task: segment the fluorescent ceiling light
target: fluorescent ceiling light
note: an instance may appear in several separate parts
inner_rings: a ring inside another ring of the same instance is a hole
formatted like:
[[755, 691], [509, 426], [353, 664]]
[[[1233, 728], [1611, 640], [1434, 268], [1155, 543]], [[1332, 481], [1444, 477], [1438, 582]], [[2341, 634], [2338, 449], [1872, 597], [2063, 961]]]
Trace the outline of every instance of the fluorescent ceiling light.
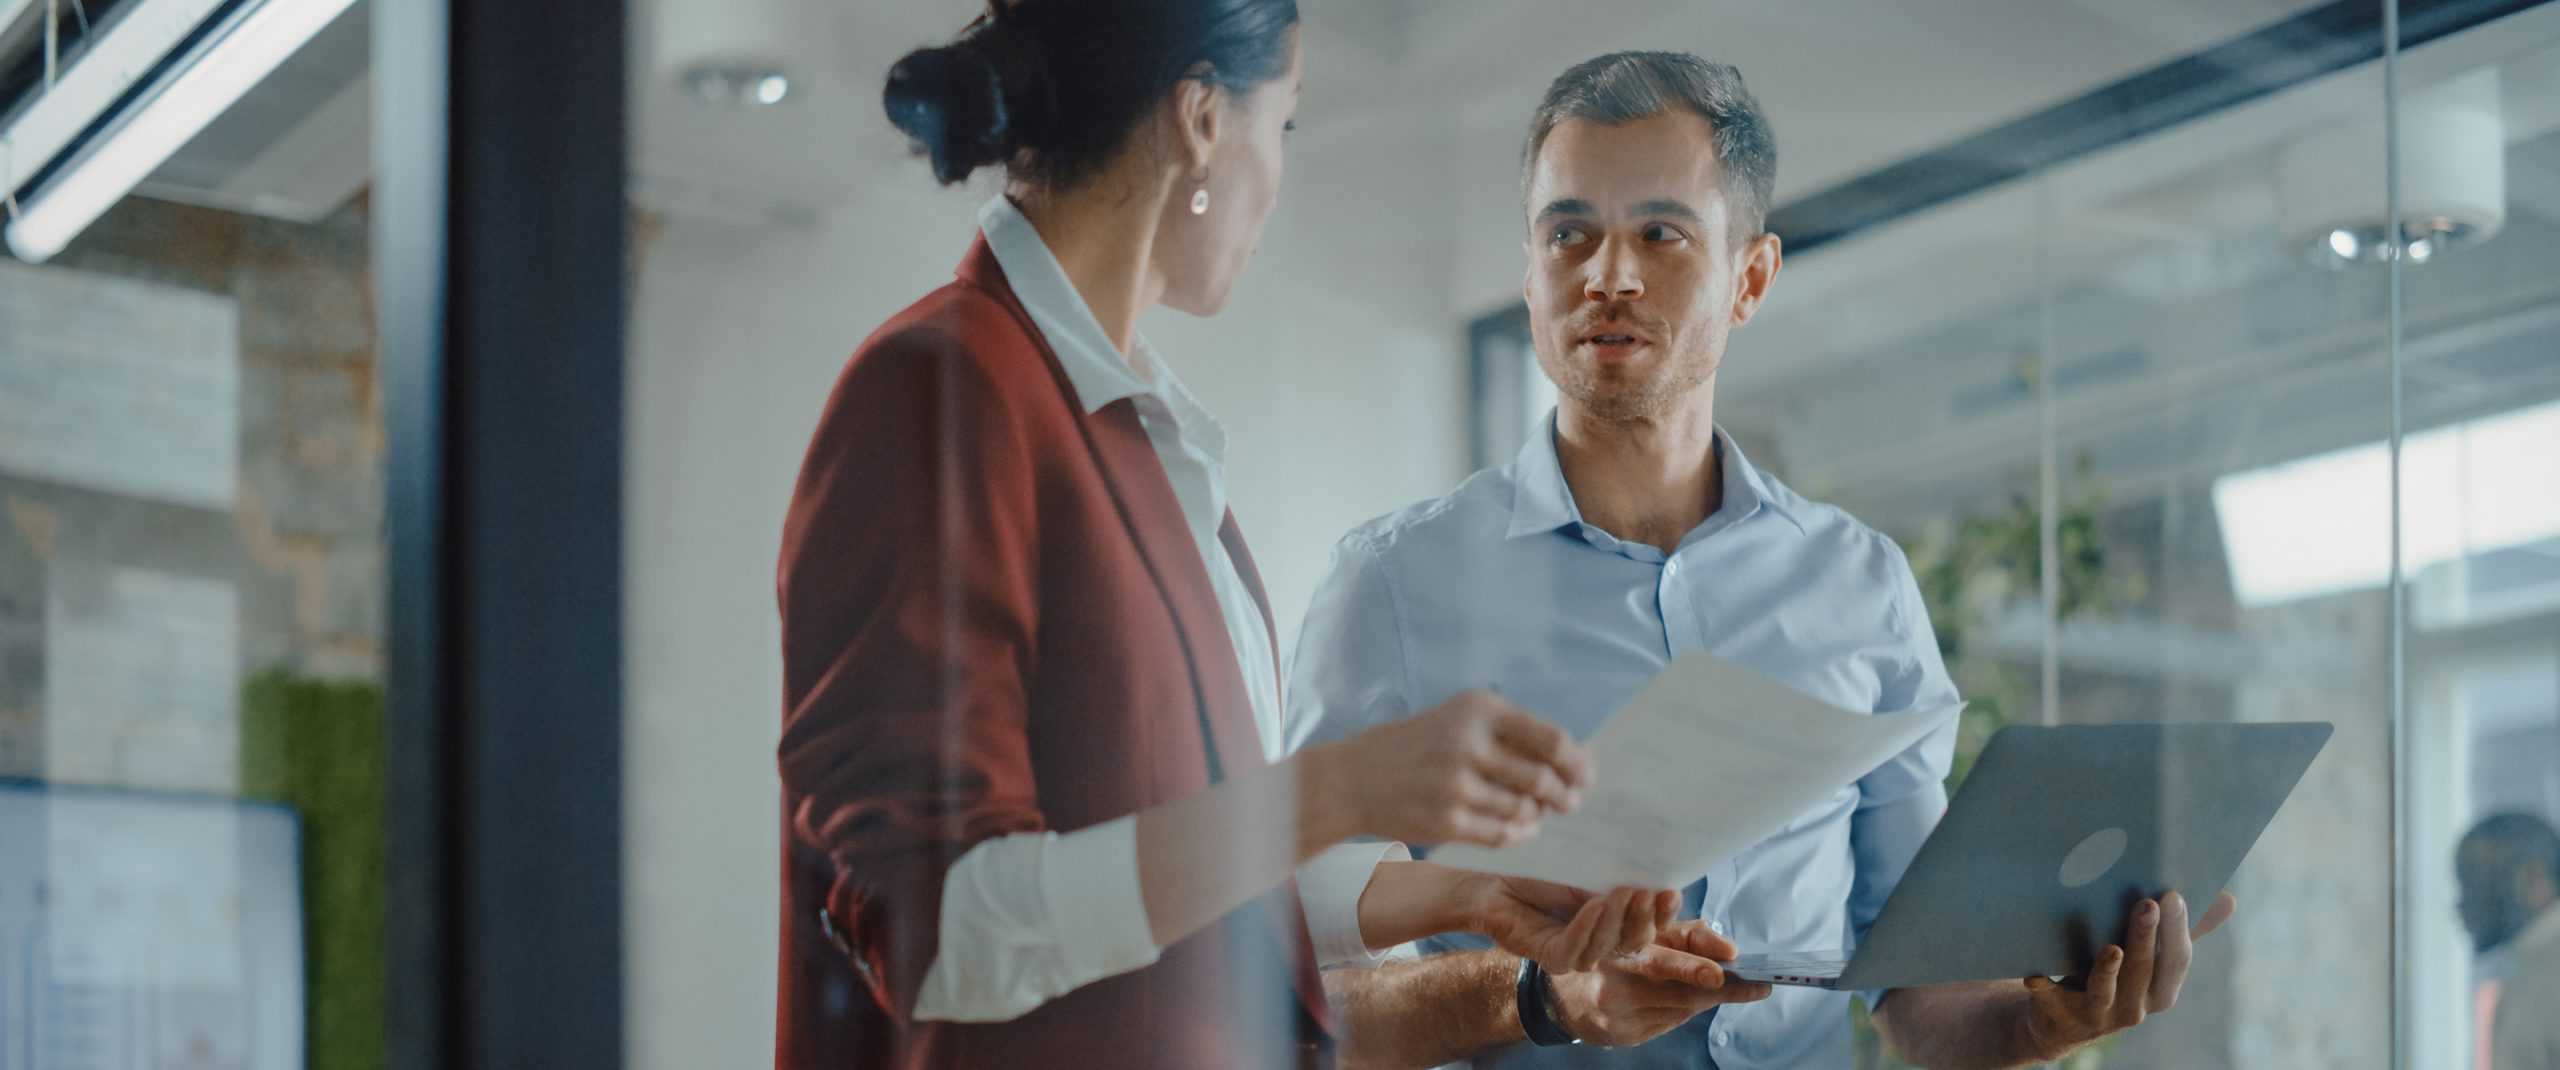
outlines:
[[349, 7], [354, 0], [261, 0], [235, 14], [195, 47], [139, 101], [126, 107], [112, 125], [97, 134], [31, 195], [21, 200], [20, 213], [6, 228], [9, 249], [21, 259], [37, 263], [52, 256]]
[[[2390, 556], [2390, 481], [2388, 444], [2377, 442], [2217, 479], [2213, 492], [2237, 599], [2251, 608], [2309, 597], [2383, 585], [2388, 580]], [[2406, 436], [2402, 456], [2403, 563], [2406, 574], [2464, 557], [2560, 537], [2560, 403], [2556, 401]]]
[[221, 0], [127, 0], [126, 9], [105, 24], [94, 37], [84, 38], [55, 83], [44, 87], [0, 131], [0, 141], [6, 141], [12, 174], [0, 176], [0, 183], [13, 189], [75, 143], [82, 132], [105, 115], [115, 103], [155, 73], [163, 59], [175, 53], [223, 7]]

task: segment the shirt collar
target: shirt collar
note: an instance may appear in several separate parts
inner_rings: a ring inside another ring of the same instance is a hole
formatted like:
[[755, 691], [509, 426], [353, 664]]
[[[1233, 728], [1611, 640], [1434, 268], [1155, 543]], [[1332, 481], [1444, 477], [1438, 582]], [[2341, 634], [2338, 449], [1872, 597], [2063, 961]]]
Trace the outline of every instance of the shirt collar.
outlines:
[[[1035, 227], [1007, 197], [998, 194], [982, 207], [978, 216], [984, 236], [1007, 281], [1057, 357], [1086, 412], [1093, 413], [1115, 401], [1153, 392], [1155, 385], [1139, 378], [1113, 345]], [[1149, 350], [1145, 364], [1163, 374], [1163, 365]], [[1142, 337], [1134, 343], [1141, 350], [1148, 348]]]
[[[1512, 519], [1507, 534], [1511, 538], [1544, 533], [1583, 522], [1563, 475], [1554, 444], [1555, 416], [1552, 410], [1523, 446], [1513, 465], [1514, 498]], [[1720, 426], [1714, 432], [1721, 449], [1724, 498], [1717, 515], [1729, 514], [1737, 521], [1766, 508], [1803, 533], [1803, 521], [1772, 494], [1761, 473]]]
[[1140, 378], [1115, 348], [1035, 227], [1010, 199], [1000, 194], [983, 205], [979, 214], [982, 233], [1005, 278], [1060, 362], [1084, 410], [1090, 415], [1119, 400], [1155, 396], [1162, 401], [1187, 440], [1222, 465], [1227, 446], [1226, 432], [1142, 334], [1132, 342], [1156, 377], [1153, 383]]

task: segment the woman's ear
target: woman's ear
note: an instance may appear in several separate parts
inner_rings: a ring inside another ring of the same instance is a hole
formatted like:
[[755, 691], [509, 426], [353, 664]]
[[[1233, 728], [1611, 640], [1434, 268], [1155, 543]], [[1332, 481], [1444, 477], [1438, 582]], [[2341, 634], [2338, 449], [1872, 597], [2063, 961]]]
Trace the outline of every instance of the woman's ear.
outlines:
[[1225, 127], [1227, 91], [1212, 80], [1214, 70], [1205, 63], [1196, 65], [1175, 85], [1169, 102], [1174, 126], [1173, 159], [1188, 176], [1205, 175]]

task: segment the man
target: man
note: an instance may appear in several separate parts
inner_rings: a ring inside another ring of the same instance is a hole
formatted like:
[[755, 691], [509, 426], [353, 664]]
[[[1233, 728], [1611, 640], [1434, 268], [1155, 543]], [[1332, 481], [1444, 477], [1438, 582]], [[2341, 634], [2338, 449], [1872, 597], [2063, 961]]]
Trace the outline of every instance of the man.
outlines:
[[[1337, 739], [1469, 689], [1489, 688], [1585, 737], [1679, 653], [1709, 650], [1841, 707], [1889, 713], [1956, 702], [1911, 571], [1895, 544], [1836, 509], [1806, 500], [1755, 467], [1712, 421], [1716, 376], [1731, 331], [1749, 323], [1781, 268], [1780, 240], [1762, 229], [1776, 161], [1769, 127], [1734, 68], [1669, 53], [1619, 53], [1577, 65], [1555, 81], [1531, 124], [1524, 157], [1528, 305], [1538, 361], [1561, 395], [1554, 418], [1507, 467], [1476, 474], [1447, 496], [1377, 519], [1345, 536], [1305, 623], [1292, 677], [1292, 746]], [[1725, 983], [1711, 961], [1744, 949], [1791, 951], [1841, 947], [1862, 935], [1944, 808], [1952, 723], [1686, 889], [1687, 926], [1672, 943], [1588, 972], [1540, 979], [1513, 957], [1448, 941], [1423, 961], [1328, 975], [1334, 1001], [1437, 1009], [1393, 1020], [1437, 1022], [1397, 1051], [1415, 1064], [1473, 1056], [1504, 1066], [1786, 1067], [1849, 1064], [1845, 994]], [[2176, 895], [2134, 905], [2121, 946], [2106, 950], [2090, 976], [2063, 985], [2046, 978], [1864, 994], [1887, 1038], [1908, 1057], [1931, 1066], [1992, 1068], [2053, 1059], [2173, 1005], [2188, 969], [2192, 938], [2228, 915], [2227, 898], [2199, 919]], [[1596, 1054], [1590, 1045], [1630, 1046], [1670, 1033], [1640, 1050]]]
[[2456, 854], [2460, 917], [2482, 958], [2492, 1010], [2487, 1065], [2492, 1070], [2560, 1070], [2560, 905], [2560, 834], [2540, 818], [2521, 813], [2504, 813], [2481, 820], [2460, 841]]

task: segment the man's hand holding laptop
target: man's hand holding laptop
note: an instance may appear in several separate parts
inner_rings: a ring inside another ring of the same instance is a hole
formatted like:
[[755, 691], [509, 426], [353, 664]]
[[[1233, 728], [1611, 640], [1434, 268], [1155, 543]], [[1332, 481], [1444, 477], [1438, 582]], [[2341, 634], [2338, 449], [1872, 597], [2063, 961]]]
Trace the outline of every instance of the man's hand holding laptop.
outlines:
[[[2107, 945], [2086, 975], [2058, 980], [2040, 975], [2014, 981], [1901, 988], [1876, 1014], [1880, 1029], [1927, 1065], [2005, 1065], [2013, 1060], [1989, 1052], [1934, 1051], [1922, 1038], [1896, 1036], [1896, 1019], [1971, 1017], [1990, 1011], [1985, 1035], [2017, 1038], [2018, 1046], [1997, 1045], [2003, 1052], [2028, 1051], [2036, 1062], [2052, 1062], [2175, 1007], [2188, 975], [2196, 944], [2233, 917], [2237, 899], [2224, 891], [2201, 917], [2193, 917], [2185, 897], [2173, 892], [2137, 903], [2127, 913], [2124, 943]], [[1738, 957], [1739, 948], [1700, 920], [1666, 924], [1638, 950], [1608, 955], [1578, 971], [1554, 975], [1559, 1023], [1585, 1043], [1617, 1047], [1643, 1044], [1720, 1005], [1757, 1002], [1773, 994], [1772, 985], [1727, 977], [1721, 965]], [[1574, 902], [1538, 903], [1545, 910], [1572, 917], [1594, 897], [1576, 892]], [[1596, 950], [1606, 942], [1576, 939], [1571, 943]], [[1502, 883], [1525, 887], [1542, 883], [1510, 878]]]
[[2140, 1025], [2148, 1015], [2170, 1010], [2177, 1002], [2191, 965], [2195, 943], [2219, 928], [2236, 911], [2236, 898], [2223, 891], [2201, 918], [2192, 919], [2186, 898], [2173, 891], [2157, 899], [2138, 902], [2128, 917], [2126, 944], [2104, 948], [2096, 966], [2075, 985], [2039, 976], [2026, 979], [2025, 986], [2030, 1003], [2023, 1023], [2030, 1049], [2042, 1061], [2054, 1061], [2105, 1036]]
[[1878, 1028], [1910, 1061], [1933, 1067], [1996, 1067], [2057, 1061], [2106, 1037], [2141, 1025], [2148, 1016], [2170, 1010], [2177, 1002], [2192, 963], [2195, 944], [2232, 918], [2237, 901], [2225, 891], [2200, 918], [2192, 918], [2185, 897], [2173, 891], [2158, 898], [2138, 900], [2127, 913], [2124, 942], [2101, 948], [2095, 964], [2082, 975], [2058, 981], [2044, 976], [2027, 977], [2023, 983], [1998, 981], [1898, 988], [1875, 1012]]

